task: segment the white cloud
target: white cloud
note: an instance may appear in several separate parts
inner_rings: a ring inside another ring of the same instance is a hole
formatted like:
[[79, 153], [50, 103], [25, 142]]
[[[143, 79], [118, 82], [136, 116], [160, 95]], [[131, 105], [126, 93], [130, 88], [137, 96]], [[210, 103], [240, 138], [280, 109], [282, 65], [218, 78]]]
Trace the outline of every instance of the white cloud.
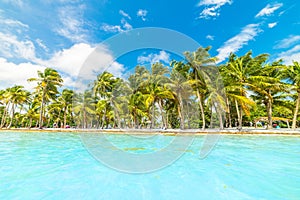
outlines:
[[289, 65], [293, 63], [293, 61], [297, 61], [300, 62], [300, 45], [297, 45], [295, 46], [291, 49], [290, 50], [279, 53], [278, 56], [279, 59], [283, 59], [284, 63], [285, 64]]
[[207, 35], [206, 38], [210, 40], [214, 40], [214, 36], [210, 35]]
[[56, 27], [55, 31], [60, 35], [66, 38], [67, 38], [73, 42], [82, 42], [86, 40], [87, 38], [87, 31], [83, 28], [84, 26], [83, 13], [85, 9], [85, 5], [80, 5], [76, 6], [67, 6], [59, 9], [58, 14], [59, 20], [60, 22], [59, 27]]
[[277, 24], [277, 22], [273, 22], [275, 23], [269, 23], [268, 26], [270, 28], [274, 28]]
[[300, 43], [300, 35], [290, 35], [290, 36], [278, 42], [278, 44], [274, 47], [275, 49], [284, 48], [288, 48], [295, 44]]
[[30, 90], [35, 85], [31, 83], [26, 82], [28, 78], [37, 77], [37, 72], [38, 70], [42, 71], [46, 68], [45, 67], [38, 65], [30, 63], [23, 63], [17, 64], [10, 62], [9, 62], [4, 58], [0, 58], [0, 88], [2, 89], [13, 86], [14, 85], [23, 85], [26, 89]]
[[167, 63], [171, 62], [170, 61], [170, 54], [168, 54], [168, 53], [164, 51], [160, 51], [159, 54], [150, 54], [146, 56], [140, 56], [138, 57], [137, 62], [143, 64], [145, 63], [149, 63], [153, 64], [151, 63], [162, 62], [160, 61]]
[[4, 58], [0, 58], [0, 87], [9, 87], [15, 84], [20, 84], [29, 89], [32, 85], [28, 84], [26, 79], [33, 77], [37, 77], [37, 70], [43, 71], [46, 67], [50, 67], [60, 72], [64, 80], [64, 86], [77, 88], [79, 87], [82, 89], [84, 85], [81, 81], [87, 81], [94, 80], [98, 74], [106, 70], [119, 77], [124, 73], [124, 65], [117, 62], [111, 52], [104, 46], [99, 46], [95, 47], [84, 43], [76, 44], [69, 48], [55, 53], [51, 59], [47, 60], [38, 60], [37, 64], [25, 63], [16, 64], [8, 61]]
[[132, 29], [132, 25], [128, 23], [125, 19], [122, 19], [121, 21], [121, 25], [122, 24], [125, 31], [130, 30]]
[[226, 4], [232, 4], [233, 1], [231, 0], [201, 0], [198, 4], [198, 6], [203, 6], [205, 7], [202, 11], [199, 16], [199, 18], [206, 18], [204, 19], [214, 18], [220, 15], [220, 8]]
[[271, 4], [267, 4], [267, 6], [262, 9], [255, 17], [270, 16], [272, 14], [278, 9], [284, 5], [281, 3], [277, 3], [272, 5]]
[[49, 60], [43, 62], [42, 64], [53, 68], [59, 71], [64, 73], [66, 77], [70, 77], [74, 80], [78, 79], [87, 80], [94, 80], [98, 74], [106, 70], [112, 72], [116, 76], [120, 76], [124, 70], [123, 65], [115, 61], [113, 56], [111, 52], [104, 46], [98, 45], [100, 46], [95, 47], [85, 43], [81, 43], [74, 45], [68, 49], [64, 49], [58, 52]]
[[39, 46], [44, 50], [47, 52], [49, 51], [48, 47], [44, 44], [42, 40], [38, 38], [37, 40], [36, 38], [36, 42], [38, 45]]
[[106, 32], [117, 33], [119, 33], [127, 31], [132, 29], [132, 25], [130, 24], [123, 18], [122, 20], [121, 18], [121, 25], [117, 25], [103, 24], [101, 27], [102, 30]]
[[5, 34], [0, 32], [0, 54], [8, 58], [16, 57], [14, 58], [22, 58], [30, 60], [36, 60], [35, 51], [35, 47], [33, 43], [29, 40], [25, 40], [21, 41], [18, 40], [17, 36], [9, 34]]
[[260, 29], [258, 24], [250, 24], [245, 27], [244, 27], [240, 33], [226, 41], [219, 49], [217, 49], [218, 54], [217, 56], [219, 60], [218, 61], [218, 62], [222, 62], [223, 61], [228, 57], [230, 53], [234, 53], [240, 49], [245, 45], [248, 44], [248, 41], [254, 40], [255, 36], [257, 36], [259, 32], [263, 31]]
[[106, 32], [111, 32], [113, 33], [122, 32], [124, 31], [120, 25], [115, 25], [103, 24], [101, 27], [102, 30]]
[[13, 27], [22, 27], [28, 29], [29, 27], [28, 25], [21, 22], [17, 20], [8, 19], [2, 18], [0, 18], [0, 24]]
[[139, 9], [137, 12], [137, 16], [139, 17], [144, 21], [146, 21], [146, 17], [148, 13], [148, 11], [144, 9]]
[[71, 47], [67, 49], [64, 49], [55, 53], [53, 57], [49, 60], [47, 61], [43, 61], [43, 64], [61, 71], [72, 76], [77, 76], [79, 73], [80, 69], [87, 58], [95, 49], [95, 48], [90, 46], [90, 45], [83, 43], [79, 43], [81, 44], [76, 44]]
[[120, 14], [124, 17], [129, 19], [130, 21], [131, 19], [131, 18], [129, 14], [122, 10], [119, 10], [119, 14]]

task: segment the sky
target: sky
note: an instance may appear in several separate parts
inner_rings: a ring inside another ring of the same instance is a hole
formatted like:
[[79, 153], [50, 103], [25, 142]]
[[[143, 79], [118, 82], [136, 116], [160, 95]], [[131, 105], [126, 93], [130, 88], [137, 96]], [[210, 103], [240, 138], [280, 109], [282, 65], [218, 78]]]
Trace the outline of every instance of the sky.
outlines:
[[[135, 65], [144, 65], [149, 66], [153, 63], [158, 61], [167, 65], [173, 59], [182, 59], [179, 54], [174, 54], [170, 49], [161, 47], [156, 49], [138, 49], [135, 45], [139, 40], [127, 40], [126, 36], [135, 30], [139, 30], [148, 27], [173, 31], [169, 34], [183, 34], [185, 38], [191, 39], [203, 47], [211, 46], [210, 55], [218, 57], [218, 64], [226, 62], [229, 54], [232, 52], [240, 56], [251, 50], [254, 56], [263, 53], [270, 54], [269, 62], [282, 58], [285, 64], [290, 64], [294, 61], [300, 61], [300, 3], [296, 0], [281, 0], [277, 1], [269, 0], [195, 0], [183, 1], [175, 0], [171, 1], [167, 0], [154, 1], [148, 0], [57, 0], [30, 1], [22, 0], [1, 0], [0, 5], [0, 90], [15, 85], [24, 85], [26, 89], [32, 89], [34, 83], [28, 83], [26, 79], [37, 76], [37, 70], [43, 71], [47, 66], [59, 71], [63, 78], [65, 87], [78, 88], [79, 77], [92, 80], [99, 73], [105, 70], [112, 72], [115, 76], [123, 77], [134, 69]], [[154, 43], [167, 45], [171, 37], [161, 34], [153, 34], [150, 38]], [[185, 40], [173, 39], [172, 45], [182, 47], [182, 51], [193, 51], [197, 49], [184, 49]], [[113, 48], [105, 41], [115, 41], [120, 34], [122, 39]], [[128, 44], [132, 51], [120, 53]], [[142, 31], [134, 32], [138, 35], [145, 33]]]

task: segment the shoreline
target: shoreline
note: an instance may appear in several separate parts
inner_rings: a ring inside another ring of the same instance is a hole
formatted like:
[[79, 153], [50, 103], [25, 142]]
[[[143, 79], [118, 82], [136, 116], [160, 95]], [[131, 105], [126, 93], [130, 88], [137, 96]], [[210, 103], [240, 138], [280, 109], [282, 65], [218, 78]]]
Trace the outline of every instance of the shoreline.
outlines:
[[74, 129], [70, 128], [66, 129], [62, 128], [46, 128], [42, 129], [34, 128], [29, 129], [27, 128], [13, 128], [9, 129], [0, 129], [0, 133], [3, 132], [52, 132], [54, 133], [59, 132], [82, 133], [94, 133], [117, 134], [121, 134], [128, 135], [132, 134], [137, 135], [154, 135], [158, 134], [165, 135], [206, 135], [210, 134], [229, 135], [281, 135], [296, 136], [300, 136], [300, 130], [282, 129], [273, 129], [269, 130], [263, 129], [245, 128], [241, 130], [233, 129], [225, 129], [221, 130], [217, 129], [207, 129], [203, 130], [199, 129], [187, 129], [183, 130], [177, 129], [169, 129], [165, 130], [161, 129]]

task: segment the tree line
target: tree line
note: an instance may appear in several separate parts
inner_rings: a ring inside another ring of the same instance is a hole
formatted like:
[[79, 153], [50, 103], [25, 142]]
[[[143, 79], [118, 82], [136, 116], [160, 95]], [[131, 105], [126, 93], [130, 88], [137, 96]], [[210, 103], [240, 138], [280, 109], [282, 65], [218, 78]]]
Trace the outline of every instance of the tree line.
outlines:
[[232, 53], [225, 64], [216, 65], [217, 58], [210, 56], [209, 51], [210, 47], [201, 47], [193, 52], [184, 52], [182, 61], [172, 60], [167, 67], [162, 62], [153, 63], [149, 69], [144, 66], [137, 65], [133, 74], [125, 78], [116, 77], [108, 71], [101, 72], [84, 92], [77, 92], [71, 89], [63, 88], [63, 80], [61, 76], [56, 70], [49, 68], [37, 72], [37, 78], [27, 79], [36, 85], [33, 92], [26, 91], [23, 86], [17, 85], [0, 91], [0, 128], [25, 127], [29, 128], [36, 127], [40, 128], [57, 126], [63, 128], [68, 126], [82, 128], [202, 128], [200, 129], [219, 127], [236, 127], [240, 129], [246, 125], [255, 123], [261, 117], [266, 117], [267, 128], [272, 128], [274, 117], [287, 120], [293, 130], [298, 126], [298, 115], [300, 99], [300, 65], [296, 60], [290, 65], [283, 64], [283, 60], [268, 62], [269, 54], [263, 54], [253, 56], [251, 51], [241, 56]]

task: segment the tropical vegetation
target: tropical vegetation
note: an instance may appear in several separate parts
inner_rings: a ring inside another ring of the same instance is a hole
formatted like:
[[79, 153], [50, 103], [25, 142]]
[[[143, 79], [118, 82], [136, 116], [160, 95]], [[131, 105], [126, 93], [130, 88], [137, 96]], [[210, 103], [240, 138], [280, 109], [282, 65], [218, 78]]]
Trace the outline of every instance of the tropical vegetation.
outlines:
[[173, 60], [167, 66], [160, 62], [152, 63], [150, 68], [138, 65], [133, 74], [126, 78], [116, 77], [111, 72], [105, 71], [98, 75], [85, 91], [79, 92], [63, 87], [63, 80], [58, 71], [47, 67], [43, 72], [38, 71], [37, 76], [27, 80], [36, 84], [32, 92], [25, 90], [23, 86], [16, 85], [6, 89], [0, 90], [0, 128], [16, 128], [20, 127], [33, 128], [51, 127], [55, 126], [63, 128], [71, 127], [82, 128], [168, 128], [197, 128], [201, 129], [212, 128], [230, 128], [235, 127], [241, 130], [243, 126], [262, 125], [257, 122], [266, 119], [265, 125], [268, 129], [272, 128], [275, 122], [284, 127], [289, 125], [293, 129], [299, 127], [300, 86], [300, 64], [296, 60], [290, 65], [284, 65], [282, 60], [268, 62], [269, 54], [263, 54], [253, 56], [251, 50], [241, 57], [231, 53], [227, 62], [219, 65], [215, 64], [218, 59], [209, 55], [210, 47], [201, 47], [193, 52], [183, 52], [184, 59], [179, 61]]

